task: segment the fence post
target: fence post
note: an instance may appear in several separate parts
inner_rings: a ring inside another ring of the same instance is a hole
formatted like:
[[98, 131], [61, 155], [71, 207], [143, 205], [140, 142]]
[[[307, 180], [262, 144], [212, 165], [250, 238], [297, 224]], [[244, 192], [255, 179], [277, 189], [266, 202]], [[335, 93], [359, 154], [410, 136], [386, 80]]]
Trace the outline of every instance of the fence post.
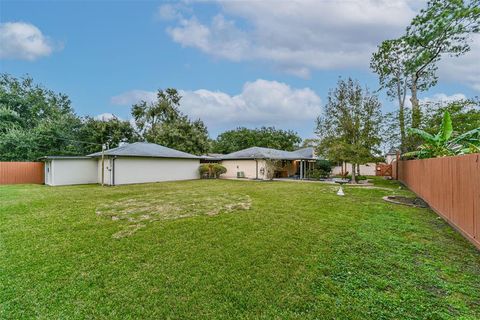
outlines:
[[[396, 165], [395, 175], [394, 179], [397, 180], [399, 179], [399, 166], [400, 156], [400, 152], [398, 149], [396, 152], [396, 156], [395, 167]], [[392, 169], [393, 171], [393, 168]]]

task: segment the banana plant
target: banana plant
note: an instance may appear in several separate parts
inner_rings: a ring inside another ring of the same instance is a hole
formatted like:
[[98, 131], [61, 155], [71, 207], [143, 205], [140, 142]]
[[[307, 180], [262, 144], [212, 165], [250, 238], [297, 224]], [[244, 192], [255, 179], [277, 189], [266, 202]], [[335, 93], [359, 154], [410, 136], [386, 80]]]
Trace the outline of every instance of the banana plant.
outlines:
[[422, 159], [436, 157], [459, 155], [480, 152], [480, 127], [467, 132], [452, 139], [453, 128], [451, 118], [449, 112], [445, 111], [439, 132], [435, 135], [433, 135], [423, 130], [415, 128], [409, 128], [409, 133], [420, 137], [424, 142], [417, 150], [403, 154], [403, 157], [408, 158], [417, 158]]
[[450, 148], [455, 151], [456, 154], [460, 154], [479, 153], [480, 151], [480, 127], [475, 129], [474, 129], [467, 132], [451, 140], [450, 144]]

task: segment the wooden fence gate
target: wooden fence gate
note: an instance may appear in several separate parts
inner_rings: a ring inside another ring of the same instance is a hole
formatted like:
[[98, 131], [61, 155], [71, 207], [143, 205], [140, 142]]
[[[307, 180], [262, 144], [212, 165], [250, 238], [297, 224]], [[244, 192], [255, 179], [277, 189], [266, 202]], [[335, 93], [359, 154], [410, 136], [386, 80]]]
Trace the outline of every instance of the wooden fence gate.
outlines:
[[0, 162], [0, 184], [44, 184], [44, 162]]
[[389, 164], [381, 163], [376, 165], [376, 176], [392, 176], [392, 164]]

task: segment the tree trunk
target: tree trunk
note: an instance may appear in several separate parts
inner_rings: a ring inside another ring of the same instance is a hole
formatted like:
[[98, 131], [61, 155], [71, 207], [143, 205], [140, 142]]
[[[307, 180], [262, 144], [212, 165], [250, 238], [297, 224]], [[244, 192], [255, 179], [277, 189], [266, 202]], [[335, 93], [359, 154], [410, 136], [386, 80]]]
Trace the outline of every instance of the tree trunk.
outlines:
[[355, 165], [357, 166], [357, 174], [359, 177], [360, 173], [360, 164]]
[[[411, 96], [410, 100], [412, 104], [412, 128], [419, 128], [421, 123], [421, 111], [419, 103], [417, 96], [417, 77], [414, 77], [411, 89], [412, 96]], [[405, 149], [408, 151], [415, 150], [421, 143], [420, 139], [415, 136], [410, 135], [406, 137], [406, 144]]]
[[356, 176], [355, 171], [356, 167], [355, 169], [356, 164], [352, 163], [352, 179], [351, 183], [354, 184], [356, 184]]
[[402, 153], [407, 151], [405, 149], [406, 145], [406, 141], [405, 124], [405, 119], [404, 100], [402, 104], [401, 97], [399, 100], [399, 119], [400, 135], [401, 143], [400, 148], [402, 152]]
[[412, 82], [411, 91], [411, 96], [410, 100], [412, 105], [412, 127], [414, 128], [418, 128], [420, 127], [421, 117], [421, 113], [418, 99], [417, 94], [417, 80], [418, 80], [416, 76], [415, 75]]
[[405, 147], [406, 143], [405, 126], [405, 112], [404, 108], [407, 89], [406, 84], [402, 89], [401, 83], [397, 81], [397, 94], [399, 106], [399, 117], [400, 139], [400, 148], [402, 152], [406, 152]]

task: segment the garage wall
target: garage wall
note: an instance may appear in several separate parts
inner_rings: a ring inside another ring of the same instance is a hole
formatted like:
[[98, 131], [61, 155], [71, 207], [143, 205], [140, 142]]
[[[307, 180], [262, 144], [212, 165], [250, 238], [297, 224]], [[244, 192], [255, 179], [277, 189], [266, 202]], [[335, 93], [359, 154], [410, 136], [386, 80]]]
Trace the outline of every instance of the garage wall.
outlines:
[[[237, 178], [237, 172], [243, 171], [246, 178], [255, 179], [256, 177], [256, 160], [223, 160], [220, 164], [224, 166], [227, 170], [227, 172], [221, 176], [224, 178]], [[265, 167], [265, 160], [258, 160], [258, 179], [264, 179], [266, 175], [261, 173], [261, 169]]]
[[45, 183], [53, 186], [64, 185], [87, 184], [97, 183], [97, 161], [93, 159], [55, 159], [51, 161], [49, 178]]
[[199, 179], [199, 171], [200, 161], [196, 159], [179, 159], [155, 158], [124, 157], [115, 159], [114, 164], [114, 185], [138, 183], [156, 182], [163, 181]]
[[[111, 173], [112, 171], [112, 161], [109, 157], [105, 157], [104, 160], [104, 184], [107, 185], [112, 185], [112, 177]], [[102, 183], [102, 161], [100, 157], [97, 161], [97, 183], [100, 184]]]

